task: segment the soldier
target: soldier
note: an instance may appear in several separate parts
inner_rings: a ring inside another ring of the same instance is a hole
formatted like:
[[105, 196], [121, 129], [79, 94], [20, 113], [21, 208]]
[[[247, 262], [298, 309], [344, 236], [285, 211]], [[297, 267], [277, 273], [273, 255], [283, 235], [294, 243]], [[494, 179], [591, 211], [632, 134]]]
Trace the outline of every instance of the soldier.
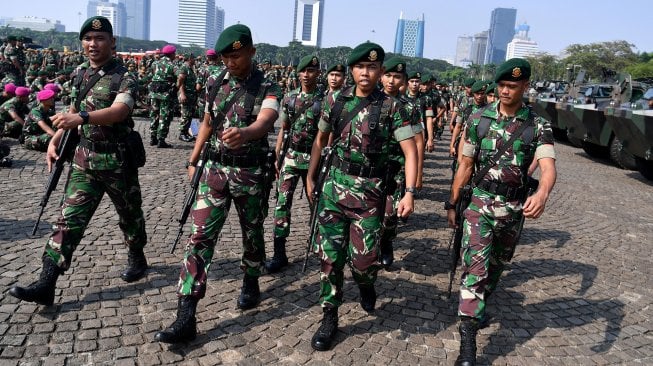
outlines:
[[[286, 241], [290, 233], [291, 211], [294, 192], [300, 178], [306, 188], [306, 178], [312, 145], [315, 139], [322, 101], [322, 95], [317, 89], [317, 79], [320, 75], [319, 62], [317, 57], [309, 55], [301, 59], [297, 68], [299, 74], [300, 88], [289, 92], [282, 102], [281, 124], [275, 148], [277, 156], [284, 155], [279, 161], [283, 161], [282, 165], [277, 167], [279, 174], [277, 189], [278, 196], [274, 213], [274, 255], [266, 264], [266, 268], [269, 273], [275, 273], [288, 264], [285, 247]], [[284, 135], [288, 137], [287, 148], [283, 150]]]
[[385, 54], [381, 46], [368, 42], [359, 45], [352, 50], [347, 62], [351, 71], [355, 85], [330, 96], [325, 103], [318, 126], [319, 131], [312, 149], [307, 182], [307, 191], [310, 198], [314, 188], [321, 152], [328, 142], [330, 133], [334, 133], [332, 164], [320, 195], [313, 204], [318, 206], [318, 227], [320, 239], [317, 246], [321, 263], [320, 280], [320, 303], [324, 313], [321, 325], [310, 342], [315, 350], [324, 351], [330, 348], [337, 331], [338, 321], [338, 309], [343, 300], [344, 265], [348, 262], [361, 294], [360, 304], [366, 312], [374, 311], [376, 296], [374, 285], [377, 273], [381, 266], [378, 260], [379, 243], [386, 200], [386, 183], [396, 174], [387, 170], [391, 152], [399, 145], [406, 159], [405, 164], [407, 193], [398, 205], [398, 216], [406, 217], [413, 212], [417, 160], [413, 136], [413, 131], [405, 111], [397, 100], [380, 91], [376, 86], [383, 73], [382, 63]]
[[[471, 203], [464, 212], [462, 248], [462, 275], [458, 311], [461, 320], [459, 327], [461, 339], [460, 352], [455, 365], [476, 365], [476, 336], [478, 329], [484, 325], [486, 304], [489, 296], [495, 290], [504, 267], [514, 253], [522, 216], [535, 219], [541, 215], [556, 180], [555, 157], [552, 132], [550, 123], [537, 115], [522, 102], [522, 95], [529, 87], [530, 65], [525, 59], [514, 58], [505, 62], [497, 68], [495, 80], [500, 96], [500, 101], [472, 115], [466, 134], [459, 168], [456, 173], [449, 201], [445, 203], [450, 227], [455, 227], [455, 204], [460, 198], [460, 189], [469, 181], [475, 168], [481, 179], [473, 189]], [[531, 197], [526, 197], [527, 171], [532, 160], [536, 160], [541, 170], [539, 186]], [[509, 148], [494, 161], [497, 152], [508, 140]], [[513, 134], [518, 134], [513, 144], [509, 140]], [[487, 165], [489, 160], [494, 160], [491, 165]]]
[[468, 105], [472, 103], [472, 99], [471, 86], [477, 81], [473, 78], [466, 78], [463, 83], [463, 89], [458, 96], [454, 102], [454, 107], [453, 112], [451, 116], [450, 123], [450, 131], [454, 132], [453, 131], [457, 123], [462, 123], [462, 119], [459, 115], [466, 107]]
[[426, 126], [432, 125], [433, 113], [431, 100], [429, 96], [421, 93], [420, 90], [421, 79], [425, 76], [420, 72], [412, 72], [408, 76], [407, 88], [405, 96], [410, 103], [415, 106], [422, 129], [420, 130], [421, 136], [415, 136], [418, 147], [417, 153], [418, 155], [418, 162], [416, 186], [418, 190], [422, 188], [423, 166], [425, 155], [425, 148], [429, 149], [425, 145], [425, 134]]
[[79, 244], [88, 223], [106, 192], [115, 206], [128, 251], [128, 267], [119, 275], [125, 282], [132, 282], [146, 276], [147, 264], [143, 251], [146, 241], [145, 222], [141, 206], [142, 200], [137, 170], [130, 160], [136, 156], [119, 152], [132, 149], [124, 149], [127, 136], [133, 127], [130, 114], [134, 104], [135, 81], [129, 78], [126, 69], [118, 64], [112, 56], [112, 47], [116, 42], [111, 24], [107, 18], [98, 16], [89, 18], [83, 24], [78, 35], [89, 61], [77, 66], [75, 79], [82, 84], [74, 86], [74, 100], [68, 113], [58, 113], [52, 118], [53, 126], [58, 129], [48, 145], [46, 159], [49, 169], [58, 157], [55, 152], [65, 130], [77, 130], [81, 140], [74, 151], [73, 162], [65, 188], [61, 214], [46, 244], [42, 259], [43, 265], [39, 280], [27, 287], [14, 286], [10, 289], [9, 294], [22, 300], [49, 306], [53, 304], [57, 278], [70, 267], [73, 253]]
[[25, 122], [24, 120], [25, 116], [29, 113], [29, 109], [27, 105], [30, 93], [28, 88], [24, 87], [17, 87], [15, 91], [15, 97], [10, 99], [2, 104], [0, 107], [0, 123], [4, 124], [2, 135], [6, 137], [19, 138], [20, 135]]
[[[454, 157], [454, 161], [459, 160], [460, 159], [459, 150], [459, 141], [465, 137], [463, 135], [470, 120], [471, 115], [475, 113], [480, 109], [486, 105], [486, 98], [485, 94], [487, 86], [486, 81], [478, 80], [471, 86], [471, 93], [473, 98], [473, 102], [465, 107], [460, 113], [460, 119], [461, 123], [456, 123], [456, 124], [452, 133], [450, 144], [450, 156]], [[455, 171], [456, 163], [454, 162], [453, 170]]]
[[25, 124], [23, 128], [24, 146], [27, 149], [41, 151], [45, 152], [50, 141], [55, 132], [53, 128], [51, 118], [56, 113], [54, 108], [56, 92], [49, 89], [38, 92], [37, 97], [38, 105], [31, 110], [25, 120]]
[[14, 97], [15, 97], [16, 85], [12, 83], [7, 83], [9, 84], [4, 85], [3, 91], [0, 95], [0, 105], [1, 105], [8, 100]]
[[172, 45], [166, 45], [161, 50], [162, 57], [157, 61], [152, 64], [152, 79], [149, 86], [150, 90], [151, 107], [150, 112], [150, 145], [160, 148], [171, 148], [172, 146], [165, 141], [169, 131], [169, 127], [173, 117], [173, 100], [174, 86], [177, 80], [173, 63], [176, 51], [176, 47]]
[[[381, 263], [388, 271], [392, 265], [394, 260], [393, 251], [393, 240], [396, 238], [398, 222], [397, 209], [400, 201], [404, 194], [405, 184], [405, 177], [403, 169], [405, 162], [404, 156], [400, 149], [395, 149], [392, 153], [389, 168], [398, 173], [387, 183], [390, 187], [386, 189], [388, 194], [385, 209], [385, 213], [383, 225], [383, 231], [380, 243], [380, 251]], [[383, 91], [388, 95], [397, 98], [403, 105], [406, 111], [413, 130], [416, 150], [424, 147], [422, 127], [417, 116], [417, 108], [405, 95], [400, 92], [401, 87], [406, 84], [407, 71], [406, 68], [406, 63], [397, 57], [395, 57], [383, 63], [385, 71], [382, 77]], [[421, 140], [421, 145], [417, 143]]]
[[193, 136], [189, 135], [189, 130], [192, 119], [196, 115], [197, 101], [197, 92], [196, 87], [197, 77], [194, 70], [195, 62], [194, 56], [190, 53], [183, 55], [184, 63], [177, 69], [177, 78], [178, 98], [181, 108], [181, 115], [179, 129], [180, 132], [179, 139], [185, 142], [190, 142], [194, 140]]
[[29, 85], [31, 93], [36, 93], [42, 90], [43, 90], [44, 86], [48, 83], [47, 76], [48, 78], [48, 72], [44, 70], [39, 70], [38, 73], [38, 77]]
[[344, 87], [346, 67], [340, 63], [336, 63], [330, 67], [326, 71], [328, 88], [326, 94], [328, 96], [342, 89], [343, 85]]
[[487, 87], [486, 94], [486, 104], [491, 104], [495, 102], [497, 100], [496, 95], [496, 91], [497, 85], [495, 82], [491, 82]]
[[171, 326], [155, 335], [155, 340], [167, 343], [176, 343], [191, 340], [196, 337], [196, 308], [199, 300], [205, 296], [207, 284], [207, 273], [213, 257], [217, 237], [222, 229], [230, 206], [234, 203], [238, 214], [243, 236], [243, 250], [240, 266], [244, 273], [241, 292], [236, 305], [244, 310], [253, 308], [259, 304], [260, 294], [258, 280], [265, 262], [265, 251], [263, 233], [263, 224], [268, 211], [268, 197], [274, 169], [271, 164], [266, 168], [273, 154], [268, 145], [267, 136], [277, 118], [281, 93], [276, 83], [263, 77], [263, 73], [252, 65], [256, 50], [253, 46], [250, 28], [238, 23], [227, 28], [220, 34], [214, 50], [220, 54], [225, 67], [221, 73], [211, 75], [207, 83], [207, 106], [196, 142], [187, 164], [189, 176], [193, 175], [205, 142], [209, 142], [208, 156], [191, 215], [192, 219], [191, 235], [187, 243], [177, 290], [179, 296], [177, 317]]
[[[10, 35], [7, 38], [8, 43], [4, 51], [4, 59], [12, 65], [4, 71], [6, 72], [5, 79], [9, 82], [14, 82], [18, 86], [23, 86], [25, 75], [22, 66], [19, 62], [18, 56], [19, 52], [17, 45], [18, 40], [16, 36]], [[3, 80], [3, 83], [6, 83], [7, 81]]]
[[200, 67], [197, 73], [196, 87], [195, 88], [198, 95], [198, 109], [201, 113], [203, 115], [205, 107], [205, 99], [206, 95], [203, 91], [206, 85], [209, 76], [220, 70], [220, 66], [218, 64], [219, 60], [218, 59], [217, 54], [214, 49], [210, 49], [205, 52], [206, 59], [206, 63]]

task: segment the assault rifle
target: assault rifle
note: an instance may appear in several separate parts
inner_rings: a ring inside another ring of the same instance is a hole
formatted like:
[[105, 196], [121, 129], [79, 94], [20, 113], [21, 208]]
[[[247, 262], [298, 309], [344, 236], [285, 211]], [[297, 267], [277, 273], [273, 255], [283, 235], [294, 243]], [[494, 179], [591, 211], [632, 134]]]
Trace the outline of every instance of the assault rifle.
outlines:
[[187, 220], [196, 197], [200, 179], [202, 175], [206, 161], [207, 161], [209, 148], [209, 143], [208, 141], [204, 143], [200, 157], [195, 169], [191, 182], [190, 190], [186, 195], [180, 216], [178, 220], [180, 224], [177, 236], [171, 248], [170, 253], [174, 253], [177, 244], [183, 233], [183, 229]]
[[302, 272], [305, 272], [310, 252], [313, 245], [314, 238], [317, 232], [318, 222], [318, 202], [326, 179], [330, 170], [335, 152], [332, 147], [325, 147], [321, 153], [319, 171], [317, 180], [312, 193], [312, 201], [310, 218], [309, 223], [310, 231], [307, 240], [307, 246], [303, 263]]
[[56, 152], [59, 157], [54, 163], [49, 177], [45, 187], [45, 192], [39, 204], [40, 210], [38, 217], [32, 231], [32, 235], [35, 235], [42, 215], [52, 193], [56, 187], [63, 171], [65, 162], [68, 160], [72, 159], [73, 154], [76, 147], [79, 142], [79, 136], [76, 129], [71, 129], [65, 131], [57, 148]]
[[472, 191], [471, 185], [468, 184], [461, 188], [460, 196], [455, 208], [456, 213], [455, 218], [455, 222], [456, 226], [452, 233], [449, 243], [449, 247], [451, 250], [451, 260], [449, 276], [449, 281], [447, 293], [447, 298], [451, 297], [452, 286], [455, 278], [456, 269], [460, 260], [460, 256], [463, 233], [462, 220], [463, 222], [463, 213], [471, 201]]

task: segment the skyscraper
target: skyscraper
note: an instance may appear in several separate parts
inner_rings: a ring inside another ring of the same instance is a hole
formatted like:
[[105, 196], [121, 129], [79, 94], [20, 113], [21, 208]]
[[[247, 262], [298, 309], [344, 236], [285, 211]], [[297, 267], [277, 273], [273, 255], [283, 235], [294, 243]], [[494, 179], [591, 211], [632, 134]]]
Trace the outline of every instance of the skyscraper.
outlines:
[[216, 16], [215, 20], [216, 24], [216, 42], [217, 40], [224, 29], [224, 25], [225, 14], [224, 9], [220, 8], [221, 7], [216, 7]]
[[474, 35], [470, 55], [470, 59], [472, 63], [480, 65], [485, 65], [485, 57], [487, 48], [488, 38], [488, 31], [484, 31]]
[[490, 63], [499, 64], [506, 60], [507, 44], [512, 40], [514, 33], [517, 9], [501, 8], [497, 8], [492, 11], [487, 48], [486, 63]]
[[403, 19], [403, 12], [401, 12], [397, 25], [395, 40], [394, 53], [412, 57], [423, 57], [424, 33], [424, 15], [423, 13], [421, 19], [413, 20], [409, 20]]
[[322, 39], [322, 30], [324, 7], [325, 0], [295, 0], [293, 40], [301, 42], [302, 45], [321, 47]]
[[183, 46], [194, 46], [210, 48], [214, 47], [217, 37], [215, 0], [179, 0], [178, 21], [178, 43]]
[[88, 2], [87, 9], [87, 18], [95, 16], [104, 16], [109, 20], [113, 28], [113, 34], [120, 37], [125, 36], [126, 22], [126, 12], [124, 4], [120, 3], [118, 4], [110, 2], [106, 0], [92, 0]]
[[150, 40], [150, 24], [151, 4], [151, 0], [119, 0], [119, 4], [121, 4], [125, 7], [126, 13], [126, 27], [125, 36], [130, 38], [142, 40]]
[[459, 36], [457, 42], [456, 53], [454, 61], [454, 66], [464, 67], [468, 67], [472, 62], [471, 55], [471, 51], [473, 43], [473, 37], [469, 36]]
[[507, 49], [507, 59], [518, 57], [522, 58], [528, 56], [536, 54], [539, 50], [537, 42], [532, 41], [528, 35], [530, 28], [527, 24], [524, 23], [515, 29], [515, 35], [512, 41], [508, 44]]

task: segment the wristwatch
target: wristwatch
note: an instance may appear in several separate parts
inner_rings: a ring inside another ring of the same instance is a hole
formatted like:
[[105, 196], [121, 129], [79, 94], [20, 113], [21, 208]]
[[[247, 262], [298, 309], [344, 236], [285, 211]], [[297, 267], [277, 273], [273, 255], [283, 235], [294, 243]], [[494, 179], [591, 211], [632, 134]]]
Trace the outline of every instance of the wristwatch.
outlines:
[[449, 201], [445, 201], [444, 205], [444, 209], [446, 210], [455, 209], [456, 207], [457, 206]]
[[89, 116], [88, 112], [84, 111], [82, 111], [78, 113], [81, 118], [82, 118], [83, 122], [82, 124], [84, 125], [89, 124]]
[[191, 166], [196, 167], [197, 163], [189, 161], [187, 161], [185, 165], [186, 170], [187, 169]]
[[405, 192], [408, 192], [413, 194], [414, 196], [417, 192], [416, 187], [412, 186], [413, 187], [407, 187], [405, 188]]

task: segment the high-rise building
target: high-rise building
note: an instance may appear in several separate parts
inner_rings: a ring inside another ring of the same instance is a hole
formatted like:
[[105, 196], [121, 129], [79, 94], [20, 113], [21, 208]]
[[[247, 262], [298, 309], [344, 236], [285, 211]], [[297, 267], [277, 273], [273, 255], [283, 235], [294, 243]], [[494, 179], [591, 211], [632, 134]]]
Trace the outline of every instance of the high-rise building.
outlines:
[[488, 31], [484, 31], [474, 35], [470, 55], [470, 59], [473, 64], [484, 65], [485, 63], [485, 58], [488, 40]]
[[221, 7], [216, 7], [216, 14], [215, 19], [216, 27], [215, 25], [216, 31], [216, 42], [217, 40], [224, 29], [225, 21], [225, 14], [224, 9], [220, 8]]
[[324, 4], [325, 0], [295, 0], [293, 40], [301, 42], [302, 45], [321, 47], [322, 41], [322, 31], [324, 8]]
[[151, 0], [119, 0], [119, 3], [123, 5], [126, 11], [126, 25], [125, 36], [130, 38], [142, 40], [150, 40], [150, 27], [151, 5]]
[[394, 53], [412, 57], [423, 57], [424, 35], [424, 15], [423, 13], [421, 19], [413, 20], [409, 20], [403, 19], [403, 12], [400, 12], [400, 16], [397, 25], [394, 49]]
[[126, 22], [126, 14], [125, 5], [121, 3], [112, 3], [106, 0], [92, 0], [88, 2], [87, 9], [87, 18], [95, 16], [105, 16], [110, 22], [112, 24], [114, 36], [120, 37], [125, 36]]
[[508, 44], [507, 49], [507, 54], [506, 59], [518, 57], [522, 58], [524, 57], [531, 56], [539, 52], [539, 47], [537, 42], [532, 41], [528, 35], [530, 28], [527, 24], [524, 23], [515, 29], [515, 35], [512, 41]]
[[65, 26], [58, 21], [42, 18], [30, 16], [26, 16], [24, 17], [19, 17], [7, 20], [6, 22], [6, 26], [22, 29], [23, 28], [27, 28], [36, 31], [48, 31], [53, 30], [57, 32], [65, 32]]
[[485, 60], [488, 65], [490, 63], [499, 64], [506, 60], [507, 45], [513, 38], [515, 26], [517, 10], [512, 8], [495, 8], [491, 14], [491, 19], [488, 37], [487, 50]]
[[179, 0], [178, 21], [178, 43], [183, 46], [194, 46], [210, 48], [214, 47], [217, 37], [215, 0]]
[[471, 57], [471, 53], [473, 42], [473, 37], [469, 36], [459, 36], [457, 42], [456, 53], [454, 61], [454, 66], [465, 67], [469, 66], [472, 62]]

